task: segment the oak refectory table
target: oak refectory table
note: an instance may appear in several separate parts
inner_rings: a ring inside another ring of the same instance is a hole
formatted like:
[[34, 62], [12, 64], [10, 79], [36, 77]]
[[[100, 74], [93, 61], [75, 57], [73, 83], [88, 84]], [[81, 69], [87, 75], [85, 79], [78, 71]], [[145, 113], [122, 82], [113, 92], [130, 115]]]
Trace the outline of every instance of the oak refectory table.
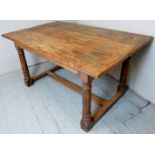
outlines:
[[[129, 65], [130, 59], [133, 54], [141, 49], [147, 45], [154, 39], [150, 36], [141, 35], [137, 34], [113, 30], [82, 25], [62, 22], [54, 22], [30, 28], [9, 33], [2, 35], [4, 37], [9, 39], [13, 41], [18, 52], [24, 76], [24, 80], [27, 87], [32, 86], [36, 80], [38, 80], [48, 75], [57, 81], [61, 83], [79, 93], [82, 94], [83, 102], [83, 108], [81, 124], [81, 128], [86, 131], [89, 131], [98, 120], [105, 114], [128, 89], [127, 84], [127, 80], [129, 69]], [[121, 71], [120, 80], [116, 93], [110, 100], [106, 100], [91, 93], [91, 90], [93, 79], [98, 79], [110, 71], [120, 63], [122, 63], [122, 67]], [[29, 71], [24, 53], [24, 49], [28, 50], [31, 53], [46, 59], [51, 62], [57, 64], [53, 68], [31, 78]], [[78, 75], [82, 83], [82, 88], [59, 76], [55, 72], [62, 68], [68, 70]], [[91, 111], [91, 99], [92, 100], [101, 106], [92, 116]]]

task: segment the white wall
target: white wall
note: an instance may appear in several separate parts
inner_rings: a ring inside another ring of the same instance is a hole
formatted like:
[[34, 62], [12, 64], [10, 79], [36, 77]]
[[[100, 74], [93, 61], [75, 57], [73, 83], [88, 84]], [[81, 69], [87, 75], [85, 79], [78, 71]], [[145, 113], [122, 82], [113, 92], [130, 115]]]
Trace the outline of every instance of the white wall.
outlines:
[[[131, 89], [140, 95], [144, 98], [150, 101], [155, 104], [155, 43], [154, 41], [151, 45], [133, 56], [131, 67], [129, 81], [129, 85], [130, 89]], [[93, 26], [102, 27], [120, 30], [144, 34], [153, 36], [155, 39], [155, 21], [129, 21], [123, 20], [125, 21], [116, 20], [118, 21], [112, 20], [114, 21], [106, 20], [102, 20], [96, 21], [98, 20], [90, 21], [81, 21], [83, 20], [79, 21], [80, 24], [93, 25]], [[118, 79], [119, 78], [120, 66], [118, 66], [112, 73], [111, 71], [111, 75]]]
[[[13, 31], [25, 28], [30, 27], [41, 24], [48, 22], [52, 22], [53, 21], [35, 20], [16, 20], [18, 21], [12, 20], [8, 20], [10, 21], [4, 20], [0, 20], [0, 75], [3, 74], [8, 73], [8, 72], [16, 70], [20, 68], [20, 66], [16, 49], [15, 48], [13, 42], [12, 42], [7, 39], [1, 37], [1, 33], [2, 34]], [[44, 60], [37, 57], [26, 52], [27, 60], [28, 60], [28, 64], [31, 65], [39, 62], [44, 61]]]

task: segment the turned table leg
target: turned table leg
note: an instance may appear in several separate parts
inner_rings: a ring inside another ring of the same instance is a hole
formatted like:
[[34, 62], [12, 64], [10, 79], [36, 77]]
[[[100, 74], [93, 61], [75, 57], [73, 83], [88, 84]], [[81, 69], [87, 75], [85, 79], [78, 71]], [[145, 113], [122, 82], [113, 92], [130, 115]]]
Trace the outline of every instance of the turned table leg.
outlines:
[[80, 75], [80, 78], [82, 82], [82, 90], [83, 106], [82, 117], [81, 124], [81, 128], [86, 131], [88, 131], [92, 128], [93, 124], [93, 122], [91, 118], [91, 90], [92, 80], [93, 80], [90, 76], [84, 75]]
[[24, 52], [24, 50], [16, 45], [14, 46], [16, 47], [19, 57], [20, 61], [22, 68], [22, 69], [24, 76], [25, 85], [29, 87], [33, 85], [34, 84], [34, 80], [30, 77], [30, 75], [27, 64]]
[[104, 101], [102, 106], [91, 116], [91, 88], [92, 80], [93, 80], [90, 76], [82, 74], [81, 73], [80, 78], [82, 82], [83, 86], [82, 86], [83, 104], [83, 111], [81, 123], [81, 128], [86, 131], [89, 131], [98, 120], [118, 101], [118, 99], [122, 97], [127, 90], [128, 89], [127, 82], [129, 69], [130, 57], [123, 62], [121, 72], [119, 86], [118, 86], [116, 94], [110, 99], [106, 101]]
[[119, 85], [117, 90], [123, 93], [125, 93], [128, 88], [127, 84], [129, 69], [130, 61], [131, 57], [130, 57], [123, 62], [121, 72]]

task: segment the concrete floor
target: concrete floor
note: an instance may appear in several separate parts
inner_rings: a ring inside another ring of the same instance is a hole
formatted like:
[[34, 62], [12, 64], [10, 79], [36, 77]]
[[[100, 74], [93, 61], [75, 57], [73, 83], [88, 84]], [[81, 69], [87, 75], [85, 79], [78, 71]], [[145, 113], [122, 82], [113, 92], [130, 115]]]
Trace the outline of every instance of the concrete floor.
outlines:
[[[21, 71], [16, 71], [0, 76], [0, 133], [86, 133], [80, 129], [80, 124], [82, 107], [82, 103], [81, 96], [75, 92], [65, 87], [49, 77], [47, 77], [36, 82], [32, 87], [28, 88], [24, 85], [23, 78]], [[155, 133], [155, 105], [151, 104], [140, 97], [130, 90], [117, 102], [117, 103], [94, 127], [89, 133], [101, 133], [105, 134], [110, 133], [138, 133], [136, 134], [145, 133]], [[109, 97], [113, 95], [117, 87], [118, 82], [109, 76], [107, 75], [99, 80], [95, 80], [93, 85], [93, 92], [98, 95], [108, 99]], [[80, 85], [81, 84], [76, 75], [64, 70], [57, 71], [57, 73], [66, 78]], [[48, 62], [43, 64], [30, 67], [31, 73], [33, 75], [38, 73], [52, 66]], [[92, 112], [97, 108], [97, 104], [92, 104]]]

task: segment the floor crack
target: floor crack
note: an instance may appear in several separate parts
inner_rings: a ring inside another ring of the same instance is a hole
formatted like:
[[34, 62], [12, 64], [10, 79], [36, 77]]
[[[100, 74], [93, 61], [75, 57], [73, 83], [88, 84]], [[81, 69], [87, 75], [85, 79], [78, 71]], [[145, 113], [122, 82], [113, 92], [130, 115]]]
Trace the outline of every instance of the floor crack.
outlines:
[[28, 101], [29, 99], [29, 103], [31, 107], [34, 114], [34, 116], [40, 128], [42, 134], [44, 134], [44, 131], [41, 124], [40, 125], [39, 119], [37, 115], [34, 107], [32, 103], [26, 90], [25, 91], [25, 86], [24, 88], [25, 93], [27, 96]]
[[147, 104], [140, 108], [141, 113], [142, 111], [143, 110], [151, 104], [150, 100], [149, 102], [148, 100]]
[[147, 104], [142, 107], [139, 108], [139, 112], [136, 114], [134, 115], [130, 115], [132, 116], [122, 122], [124, 126], [125, 125], [126, 127], [126, 122], [136, 117], [142, 113], [144, 109], [148, 107], [148, 106], [152, 103], [148, 101]]
[[62, 132], [59, 125], [56, 120], [53, 116], [49, 111], [48, 107], [46, 106], [45, 105], [46, 110], [48, 113], [52, 121], [55, 125], [56, 128], [58, 132], [58, 134], [61, 134]]

